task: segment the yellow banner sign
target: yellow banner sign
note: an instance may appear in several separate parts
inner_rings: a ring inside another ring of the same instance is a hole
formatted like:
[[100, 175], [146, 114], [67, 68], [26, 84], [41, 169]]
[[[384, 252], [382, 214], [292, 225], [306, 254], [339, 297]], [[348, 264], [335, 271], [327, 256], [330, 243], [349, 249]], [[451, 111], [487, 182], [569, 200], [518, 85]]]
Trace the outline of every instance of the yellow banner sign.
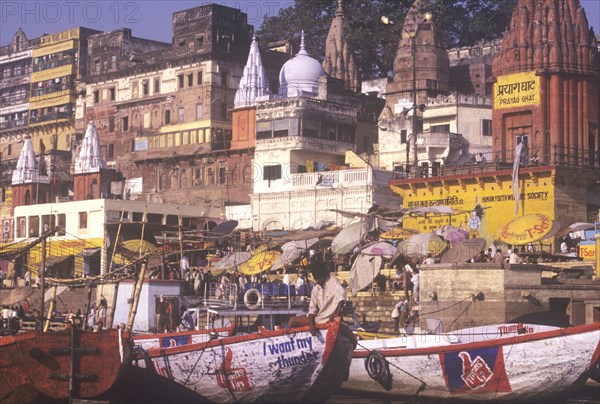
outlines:
[[534, 72], [527, 72], [501, 76], [498, 77], [497, 81], [494, 85], [494, 109], [518, 107], [529, 105], [538, 105], [540, 101], [540, 95], [539, 76]]
[[76, 46], [73, 40], [68, 40], [63, 42], [62, 42], [51, 45], [46, 46], [42, 46], [38, 48], [33, 50], [33, 58], [65, 51], [66, 50], [72, 49]]
[[591, 244], [589, 245], [580, 245], [579, 250], [579, 256], [584, 260], [595, 260], [596, 254], [596, 248], [595, 244]]

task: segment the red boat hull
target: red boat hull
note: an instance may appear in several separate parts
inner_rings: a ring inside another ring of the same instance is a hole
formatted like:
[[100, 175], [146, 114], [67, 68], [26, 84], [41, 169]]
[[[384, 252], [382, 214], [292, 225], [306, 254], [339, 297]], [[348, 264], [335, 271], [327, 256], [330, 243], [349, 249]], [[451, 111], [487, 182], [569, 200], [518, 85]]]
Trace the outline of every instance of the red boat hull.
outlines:
[[[122, 365], [122, 340], [118, 330], [108, 330], [96, 333], [82, 332], [72, 333], [70, 329], [58, 332], [42, 333], [29, 333], [0, 338], [0, 383], [1, 389], [0, 402], [15, 402], [24, 403], [43, 400], [45, 397], [54, 399], [81, 398], [97, 397], [105, 392], [115, 383]], [[73, 368], [71, 358], [72, 334], [75, 337]], [[70, 380], [71, 374], [76, 376]]]

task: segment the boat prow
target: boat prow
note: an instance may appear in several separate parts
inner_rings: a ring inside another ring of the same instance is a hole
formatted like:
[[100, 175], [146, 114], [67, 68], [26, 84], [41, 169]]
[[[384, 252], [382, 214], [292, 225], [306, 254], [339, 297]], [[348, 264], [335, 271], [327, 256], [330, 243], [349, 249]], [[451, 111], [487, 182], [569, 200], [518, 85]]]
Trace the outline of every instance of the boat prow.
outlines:
[[261, 327], [258, 332], [241, 335], [214, 338], [202, 343], [195, 343], [167, 348], [153, 348], [142, 351], [135, 362], [137, 366], [146, 368], [147, 372], [153, 372], [197, 394], [199, 400], [204, 399], [214, 402], [318, 402], [325, 399], [336, 390], [347, 377], [356, 341], [349, 329], [340, 320], [320, 326], [316, 334], [312, 335], [309, 327], [268, 330]]

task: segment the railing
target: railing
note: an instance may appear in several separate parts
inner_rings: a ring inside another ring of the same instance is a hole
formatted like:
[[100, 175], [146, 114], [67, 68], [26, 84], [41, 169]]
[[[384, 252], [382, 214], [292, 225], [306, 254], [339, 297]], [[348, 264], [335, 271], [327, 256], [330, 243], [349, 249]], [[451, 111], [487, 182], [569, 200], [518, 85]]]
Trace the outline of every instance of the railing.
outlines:
[[27, 125], [27, 119], [16, 119], [8, 121], [0, 122], [0, 129], [4, 129], [13, 128], [15, 127]]
[[36, 64], [33, 65], [33, 71], [36, 72], [40, 71], [54, 68], [66, 65], [70, 65], [74, 63], [74, 59], [70, 58], [64, 58], [62, 59], [54, 60]]
[[243, 289], [236, 284], [210, 282], [206, 284], [204, 294], [204, 307], [222, 307], [236, 309], [250, 309], [281, 308], [303, 307], [310, 296], [312, 289], [312, 285], [308, 284], [304, 284], [297, 290], [294, 285], [289, 285], [282, 283], [269, 282], [263, 283], [247, 283]]

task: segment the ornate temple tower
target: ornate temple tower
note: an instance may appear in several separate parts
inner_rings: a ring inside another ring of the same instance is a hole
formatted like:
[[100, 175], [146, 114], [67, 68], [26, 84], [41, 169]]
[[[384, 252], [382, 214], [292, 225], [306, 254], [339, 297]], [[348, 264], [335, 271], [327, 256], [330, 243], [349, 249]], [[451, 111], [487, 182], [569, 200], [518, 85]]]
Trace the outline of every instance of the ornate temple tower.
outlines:
[[349, 30], [349, 25], [345, 17], [342, 0], [338, 0], [336, 15], [332, 22], [326, 41], [325, 48], [325, 57], [323, 61], [323, 68], [328, 75], [343, 81], [345, 89], [356, 92], [360, 91], [360, 84], [358, 70], [353, 57], [353, 49], [345, 38]]
[[79, 157], [76, 159], [74, 177], [74, 199], [77, 201], [84, 200], [106, 198], [110, 193], [111, 182], [117, 180], [117, 174], [115, 170], [107, 168], [107, 165], [101, 154], [101, 151], [95, 125], [91, 120], [88, 124], [81, 148]]
[[494, 88], [493, 135], [493, 149], [500, 161], [511, 161], [518, 143], [523, 142], [526, 147], [521, 157], [547, 163], [558, 162], [594, 167], [598, 165], [599, 140], [598, 125], [599, 121], [600, 61], [597, 45], [593, 30], [589, 28], [585, 13], [578, 0], [519, 0], [503, 40], [500, 53], [496, 55], [493, 65]]
[[[434, 97], [449, 92], [449, 86], [449, 63], [447, 51], [443, 48], [441, 38], [434, 22], [418, 10], [418, 2], [414, 2], [406, 16], [393, 67], [393, 78], [386, 88], [386, 103], [396, 114], [399, 108], [393, 108], [400, 100], [410, 100], [407, 105], [412, 105], [413, 81], [416, 85], [417, 104], [423, 103], [427, 97]], [[415, 76], [413, 79], [413, 66], [415, 66]]]
[[46, 173], [44, 160], [40, 155], [40, 163], [36, 158], [34, 149], [30, 135], [25, 135], [22, 149], [15, 169], [12, 175], [12, 190], [13, 194], [12, 205], [12, 209], [18, 206], [39, 204], [49, 202], [50, 198], [50, 180]]

